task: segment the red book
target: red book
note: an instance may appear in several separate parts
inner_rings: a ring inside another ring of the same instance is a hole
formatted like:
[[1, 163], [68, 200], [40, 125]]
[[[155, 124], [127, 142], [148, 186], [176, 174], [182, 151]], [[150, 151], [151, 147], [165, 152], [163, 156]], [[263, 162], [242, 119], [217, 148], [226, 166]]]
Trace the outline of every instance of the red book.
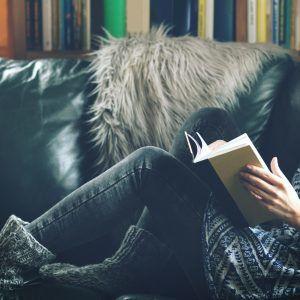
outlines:
[[236, 0], [236, 41], [239, 42], [247, 42], [247, 0]]

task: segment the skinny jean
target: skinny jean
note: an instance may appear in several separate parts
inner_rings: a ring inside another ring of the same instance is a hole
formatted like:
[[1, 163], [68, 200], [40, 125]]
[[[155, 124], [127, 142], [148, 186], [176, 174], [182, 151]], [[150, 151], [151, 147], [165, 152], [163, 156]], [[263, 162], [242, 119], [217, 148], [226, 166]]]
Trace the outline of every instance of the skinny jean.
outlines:
[[[199, 164], [193, 164], [191, 155], [185, 139], [184, 130], [195, 137], [198, 130], [208, 144], [219, 139], [227, 141], [232, 139], [240, 134], [235, 122], [226, 110], [215, 108], [202, 108], [191, 115], [184, 123], [175, 137], [171, 148], [169, 152], [153, 146], [148, 146], [140, 148], [106, 171], [77, 189], [27, 226], [27, 228], [38, 241], [54, 253], [58, 253], [96, 239], [106, 234], [113, 228], [115, 223], [127, 218], [139, 209], [144, 208], [142, 220], [149, 218], [153, 224], [153, 233], [166, 244], [174, 254], [175, 259], [183, 270], [197, 298], [207, 299], [201, 247], [201, 232], [204, 211], [209, 198], [215, 192], [206, 178], [206, 169]], [[224, 209], [228, 215], [237, 213], [224, 203]]]

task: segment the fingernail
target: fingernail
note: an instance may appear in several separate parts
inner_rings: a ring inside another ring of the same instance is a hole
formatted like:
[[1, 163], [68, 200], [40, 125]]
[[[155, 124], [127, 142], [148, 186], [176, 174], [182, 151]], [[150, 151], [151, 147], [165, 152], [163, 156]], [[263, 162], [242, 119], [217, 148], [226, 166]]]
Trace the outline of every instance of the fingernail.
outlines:
[[249, 171], [250, 170], [252, 169], [252, 166], [249, 164], [247, 164], [246, 167]]

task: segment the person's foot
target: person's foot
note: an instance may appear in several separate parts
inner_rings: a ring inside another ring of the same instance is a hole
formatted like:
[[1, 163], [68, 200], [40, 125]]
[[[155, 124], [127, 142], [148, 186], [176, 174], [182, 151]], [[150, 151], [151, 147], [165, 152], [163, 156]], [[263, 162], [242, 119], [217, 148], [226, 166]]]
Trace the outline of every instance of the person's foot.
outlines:
[[68, 264], [54, 264], [46, 265], [40, 268], [40, 275], [45, 279], [60, 283], [96, 289], [111, 295], [119, 295], [123, 293], [135, 292], [145, 292], [150, 290], [155, 284], [156, 275], [164, 266], [170, 255], [170, 250], [151, 233], [136, 226], [131, 226], [128, 230], [119, 249], [112, 257], [105, 259], [102, 263], [80, 267], [73, 266]]

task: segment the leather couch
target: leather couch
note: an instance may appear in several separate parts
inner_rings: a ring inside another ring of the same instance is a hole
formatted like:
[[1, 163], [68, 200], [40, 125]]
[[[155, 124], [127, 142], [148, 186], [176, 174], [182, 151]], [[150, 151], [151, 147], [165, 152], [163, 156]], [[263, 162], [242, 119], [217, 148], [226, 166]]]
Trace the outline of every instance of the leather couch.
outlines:
[[[93, 87], [89, 80], [90, 75], [88, 71], [89, 61], [79, 60], [50, 59], [31, 61], [17, 61], [0, 59], [0, 206], [0, 226], [2, 226], [9, 215], [13, 213], [28, 221], [32, 220], [76, 188], [101, 172], [95, 165], [97, 154], [90, 142], [89, 125], [86, 121], [88, 108], [94, 100], [90, 93]], [[300, 64], [288, 56], [281, 61], [275, 62], [262, 71], [248, 96], [241, 96], [240, 105], [233, 113], [241, 129], [247, 132], [249, 128], [256, 128], [253, 138], [267, 163], [273, 155], [277, 155], [286, 174], [290, 179], [299, 164], [300, 155]], [[95, 262], [110, 254], [116, 245], [112, 237], [108, 236], [63, 254], [61, 258], [79, 264]], [[160, 299], [154, 296], [127, 295], [117, 299]], [[58, 299], [58, 292], [51, 298], [48, 285], [41, 299]], [[75, 299], [74, 293], [66, 289], [61, 299]], [[85, 291], [88, 293], [81, 299], [102, 299], [97, 295], [91, 295], [91, 291]], [[257, 101], [256, 95], [266, 94], [263, 101]], [[280, 73], [279, 77], [273, 79], [274, 72]], [[24, 299], [32, 299], [24, 292]], [[272, 93], [264, 93], [271, 87]], [[31, 291], [38, 287], [30, 287]], [[266, 126], [262, 127], [263, 122]]]

